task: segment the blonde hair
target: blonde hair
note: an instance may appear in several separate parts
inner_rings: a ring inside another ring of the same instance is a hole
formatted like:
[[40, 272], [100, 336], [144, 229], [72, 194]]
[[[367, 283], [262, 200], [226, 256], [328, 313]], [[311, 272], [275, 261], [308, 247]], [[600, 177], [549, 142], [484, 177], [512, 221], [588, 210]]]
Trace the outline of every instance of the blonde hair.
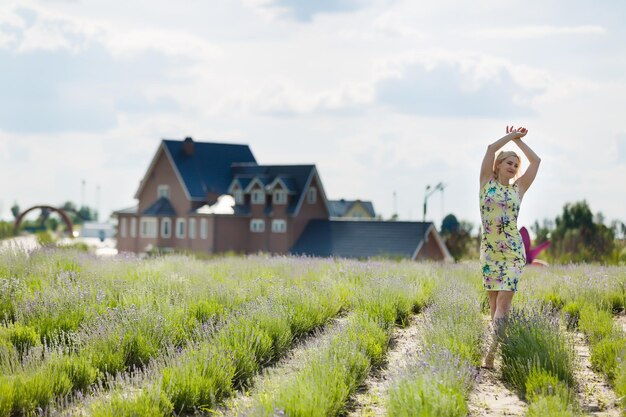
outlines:
[[496, 157], [494, 163], [493, 169], [493, 173], [494, 179], [498, 180], [498, 173], [499, 167], [502, 162], [509, 157], [513, 156], [513, 157], [517, 158], [518, 162], [518, 168], [515, 176], [516, 178], [521, 167], [521, 158], [513, 151], [501, 151]]

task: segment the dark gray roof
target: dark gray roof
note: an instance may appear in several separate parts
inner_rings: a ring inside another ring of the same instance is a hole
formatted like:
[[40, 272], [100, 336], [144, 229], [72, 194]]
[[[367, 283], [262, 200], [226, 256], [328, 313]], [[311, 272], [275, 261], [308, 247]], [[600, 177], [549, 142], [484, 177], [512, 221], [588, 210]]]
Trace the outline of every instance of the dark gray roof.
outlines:
[[352, 206], [358, 202], [361, 203], [368, 213], [373, 217], [375, 217], [375, 213], [374, 208], [372, 202], [368, 201], [356, 200], [346, 200], [343, 199], [339, 200], [329, 200], [330, 217], [341, 217], [345, 215], [349, 211]]
[[172, 206], [169, 200], [165, 197], [161, 197], [147, 208], [142, 214], [148, 216], [164, 216], [171, 217], [176, 216], [176, 212]]
[[304, 231], [290, 251], [291, 254], [325, 257], [367, 258], [379, 256], [404, 257], [411, 258], [424, 239], [426, 232], [433, 223], [429, 222], [360, 221], [330, 220], [312, 220], [307, 223]]
[[242, 176], [238, 176], [233, 179], [238, 182], [242, 190], [245, 190], [253, 179], [254, 178], [250, 176], [246, 177]]
[[205, 200], [208, 192], [214, 192], [220, 194], [226, 194], [232, 178], [231, 173], [231, 164], [236, 163], [257, 163], [248, 145], [201, 142], [193, 142], [193, 155], [185, 154], [183, 141], [170, 140], [162, 140], [171, 157], [192, 199], [197, 200]]
[[[287, 214], [295, 214], [297, 204], [301, 197], [307, 182], [309, 178], [315, 170], [315, 165], [265, 165], [243, 164], [233, 164], [232, 169], [233, 178], [247, 178], [245, 177], [259, 178], [264, 185], [269, 185], [277, 176], [284, 180], [289, 179], [287, 185], [294, 196], [291, 200], [287, 209]], [[249, 210], [247, 207], [236, 209], [236, 214], [243, 214]]]

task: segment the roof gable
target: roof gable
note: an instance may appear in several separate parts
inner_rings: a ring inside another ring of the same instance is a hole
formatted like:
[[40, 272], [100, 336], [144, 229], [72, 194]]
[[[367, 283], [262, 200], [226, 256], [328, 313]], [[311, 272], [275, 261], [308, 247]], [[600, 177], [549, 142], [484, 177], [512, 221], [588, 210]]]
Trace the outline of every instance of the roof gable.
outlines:
[[[304, 198], [304, 192], [311, 182], [313, 178], [318, 178], [319, 187], [322, 188], [316, 171], [315, 165], [262, 165], [240, 164], [233, 164], [232, 169], [233, 180], [231, 187], [235, 179], [249, 178], [251, 179], [245, 190], [249, 192], [254, 183], [261, 184], [265, 187], [272, 184], [278, 179], [283, 183], [291, 194], [295, 195], [295, 198], [291, 199], [287, 208], [287, 212], [292, 215], [297, 214]], [[327, 200], [321, 188], [321, 194], [324, 202], [327, 207]], [[246, 209], [240, 208], [238, 212], [246, 212]]]
[[165, 197], [160, 197], [151, 205], [143, 211], [142, 215], [147, 216], [164, 216], [173, 217], [177, 215], [175, 210], [168, 199]]
[[362, 206], [367, 212], [371, 217], [375, 217], [375, 213], [374, 208], [372, 202], [368, 201], [354, 200], [346, 200], [343, 199], [339, 200], [329, 200], [330, 217], [341, 217], [345, 215], [357, 204]]
[[220, 194], [226, 194], [232, 177], [230, 168], [233, 163], [247, 163], [256, 164], [256, 161], [248, 145], [218, 143], [208, 142], [193, 142], [193, 152], [187, 153], [184, 146], [184, 141], [170, 140], [163, 140], [135, 196], [138, 199], [146, 180], [152, 171], [160, 153], [164, 152], [168, 158], [186, 194], [190, 200], [197, 200], [204, 201], [208, 193], [212, 192]]
[[185, 152], [183, 141], [164, 140], [163, 143], [182, 179], [192, 199], [197, 200], [204, 200], [209, 192], [220, 194], [226, 194], [231, 180], [231, 164], [236, 163], [257, 163], [248, 145], [201, 142], [194, 142], [193, 154], [189, 155]]

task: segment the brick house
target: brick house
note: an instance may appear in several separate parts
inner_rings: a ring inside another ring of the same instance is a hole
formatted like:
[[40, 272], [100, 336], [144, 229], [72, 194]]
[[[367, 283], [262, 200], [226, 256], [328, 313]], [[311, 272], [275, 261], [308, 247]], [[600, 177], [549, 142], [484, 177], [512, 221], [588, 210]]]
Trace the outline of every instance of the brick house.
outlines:
[[[114, 212], [118, 219], [117, 246], [119, 251], [140, 253], [152, 248], [184, 250], [212, 253], [232, 251], [239, 253], [253, 253], [262, 252], [287, 254], [303, 239], [308, 242], [306, 234], [316, 233], [311, 228], [315, 221], [340, 222], [349, 220], [330, 220], [337, 208], [329, 203], [315, 165], [258, 165], [248, 145], [198, 142], [186, 137], [184, 141], [162, 140], [136, 192], [137, 206]], [[416, 247], [427, 240], [434, 228], [419, 230], [419, 235], [415, 235], [416, 229], [402, 231], [396, 227], [396, 233], [408, 234], [404, 239], [412, 240]], [[436, 248], [428, 258], [446, 260], [450, 257], [445, 246]], [[359, 202], [354, 208], [369, 214], [369, 207]], [[383, 247], [373, 250], [379, 254], [392, 254]], [[385, 229], [383, 221], [380, 230]]]

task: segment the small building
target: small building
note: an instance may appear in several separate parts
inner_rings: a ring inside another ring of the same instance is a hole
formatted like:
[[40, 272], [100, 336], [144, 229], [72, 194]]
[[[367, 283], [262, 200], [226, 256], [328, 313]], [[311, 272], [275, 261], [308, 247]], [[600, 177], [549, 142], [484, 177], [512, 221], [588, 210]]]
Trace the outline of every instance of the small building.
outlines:
[[376, 216], [372, 202], [368, 201], [354, 200], [348, 200], [343, 199], [339, 200], [329, 200], [330, 218], [333, 219], [363, 219], [365, 220], [369, 219], [373, 220]]
[[115, 230], [113, 225], [109, 223], [95, 222], [84, 222], [78, 231], [78, 236], [82, 238], [88, 238], [109, 239], [115, 237]]
[[[361, 236], [367, 236], [374, 230], [391, 234], [387, 241], [388, 247], [381, 246], [371, 252], [373, 257], [387, 254], [415, 259], [447, 259], [449, 255], [444, 247], [428, 243], [431, 235], [437, 233], [434, 227], [426, 227], [419, 223], [401, 222], [388, 226], [390, 222], [352, 221], [348, 231], [346, 221], [333, 218], [368, 218], [374, 215], [373, 205], [368, 202], [339, 200], [337, 204], [329, 202], [316, 166], [312, 164], [296, 165], [259, 165], [247, 145], [199, 142], [187, 137], [184, 141], [162, 140], [135, 194], [138, 205], [114, 212], [118, 219], [117, 246], [119, 251], [140, 253], [152, 248], [218, 253], [228, 252], [247, 253], [265, 252], [278, 254], [301, 253], [316, 255], [323, 252], [308, 253], [301, 249], [311, 247], [308, 242], [321, 240], [322, 233], [357, 233]], [[338, 250], [321, 256], [350, 256], [343, 248], [347, 243], [333, 235], [330, 247]], [[403, 238], [414, 242], [413, 253], [409, 250], [400, 251], [393, 245]], [[424, 247], [413, 255], [420, 241]]]
[[453, 259], [444, 243], [431, 222], [371, 221], [312, 220], [308, 224], [300, 238], [290, 250], [292, 254], [303, 254], [319, 257], [328, 257], [332, 256], [363, 259], [375, 257], [406, 258], [413, 260], [423, 260], [452, 261]]

